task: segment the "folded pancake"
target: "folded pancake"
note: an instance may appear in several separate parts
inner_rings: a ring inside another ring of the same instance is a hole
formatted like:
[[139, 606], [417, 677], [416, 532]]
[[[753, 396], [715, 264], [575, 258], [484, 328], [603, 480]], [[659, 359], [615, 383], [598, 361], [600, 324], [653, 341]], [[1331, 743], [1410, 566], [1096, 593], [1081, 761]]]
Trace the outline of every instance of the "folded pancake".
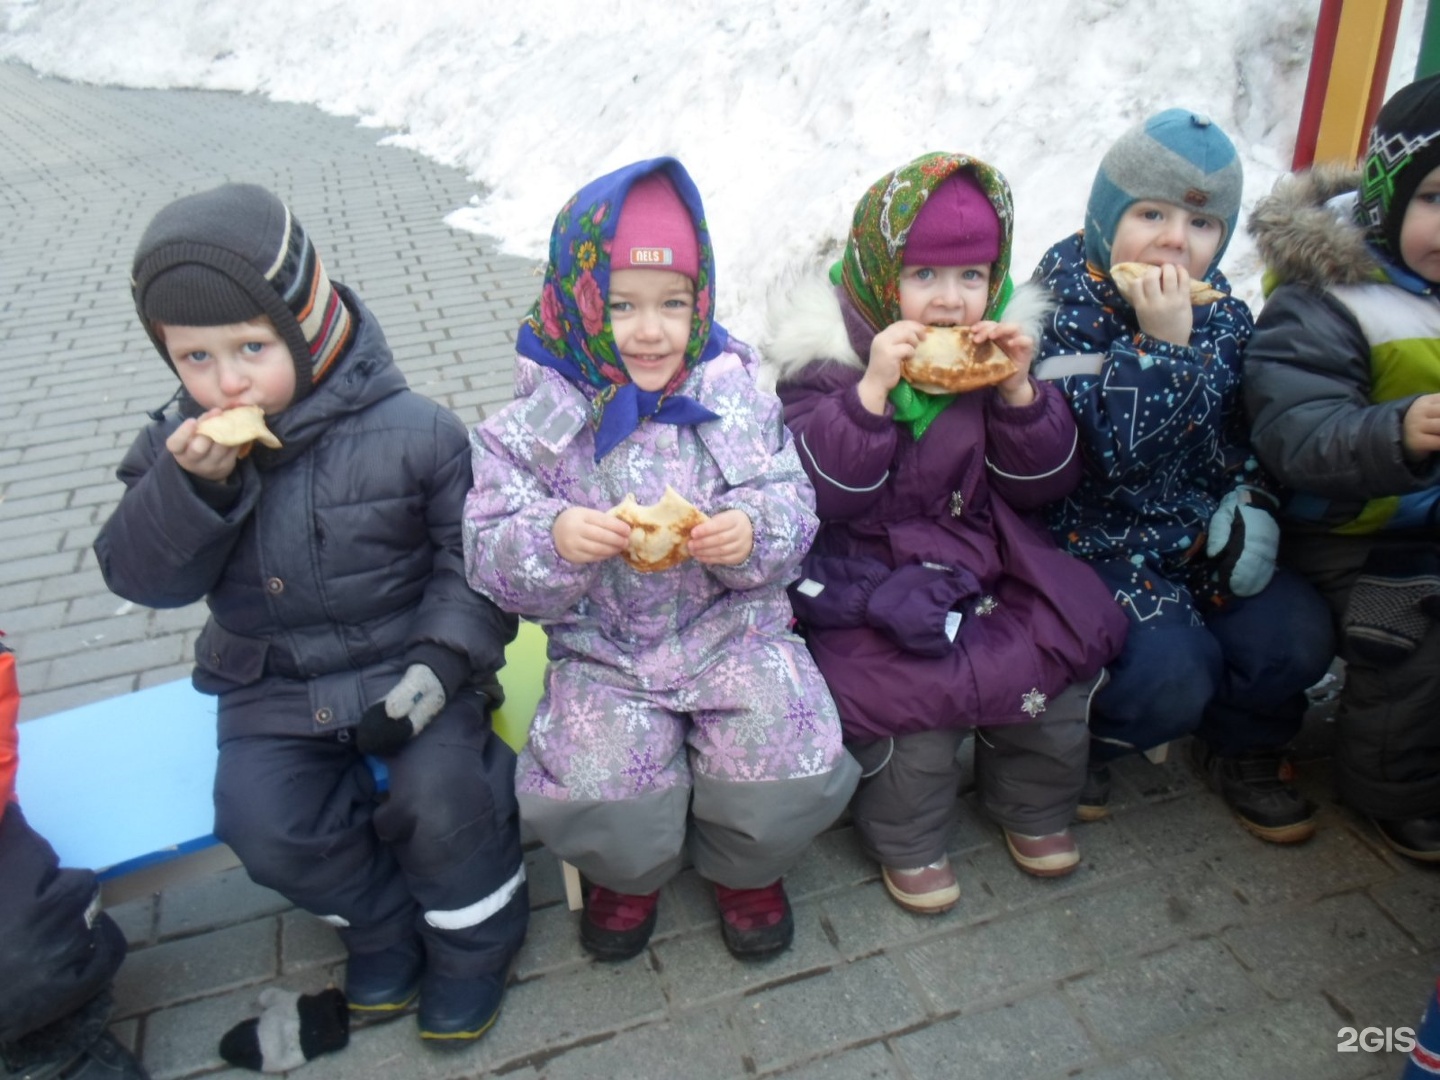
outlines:
[[[1141, 280], [1150, 268], [1149, 264], [1129, 262], [1111, 265], [1111, 277], [1117, 284], [1132, 285]], [[1205, 305], [1225, 298], [1226, 294], [1212, 287], [1203, 280], [1192, 278], [1190, 281], [1191, 305]]]
[[253, 442], [258, 441], [272, 449], [279, 449], [283, 443], [266, 427], [262, 408], [252, 405], [241, 405], [202, 420], [197, 426], [197, 433], [208, 437], [219, 445], [243, 448], [240, 456], [244, 456]]
[[917, 347], [913, 356], [902, 362], [901, 375], [913, 388], [930, 393], [962, 393], [998, 383], [1018, 371], [1013, 361], [992, 341], [974, 342], [969, 327], [946, 327], [930, 326]]
[[635, 570], [646, 573], [669, 569], [689, 558], [688, 540], [691, 529], [709, 518], [668, 485], [663, 495], [655, 504], [640, 506], [631, 492], [619, 504], [606, 512], [631, 525], [628, 548], [620, 555]]

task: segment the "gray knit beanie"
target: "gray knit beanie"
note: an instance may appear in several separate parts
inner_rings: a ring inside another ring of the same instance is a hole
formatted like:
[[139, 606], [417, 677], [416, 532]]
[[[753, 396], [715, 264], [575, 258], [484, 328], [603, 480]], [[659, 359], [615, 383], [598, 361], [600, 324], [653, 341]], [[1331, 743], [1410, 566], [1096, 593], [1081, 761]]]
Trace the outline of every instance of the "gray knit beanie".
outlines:
[[210, 191], [183, 197], [162, 208], [150, 222], [138, 246], [132, 268], [132, 294], [143, 325], [167, 364], [174, 366], [154, 324], [221, 326], [265, 316], [272, 322], [295, 361], [296, 400], [306, 395], [341, 356], [353, 335], [353, 317], [325, 274], [320, 258], [305, 232], [282, 201], [262, 187], [249, 184], [227, 184]]
[[1221, 241], [1206, 274], [1213, 272], [1233, 236], [1240, 208], [1243, 179], [1242, 165], [1230, 138], [1206, 116], [1181, 109], [1169, 109], [1153, 116], [1123, 134], [1104, 156], [1091, 188], [1084, 226], [1086, 259], [1103, 271], [1109, 271], [1113, 239], [1123, 213], [1137, 201], [1156, 201], [1182, 206], [1217, 219], [1224, 225]]

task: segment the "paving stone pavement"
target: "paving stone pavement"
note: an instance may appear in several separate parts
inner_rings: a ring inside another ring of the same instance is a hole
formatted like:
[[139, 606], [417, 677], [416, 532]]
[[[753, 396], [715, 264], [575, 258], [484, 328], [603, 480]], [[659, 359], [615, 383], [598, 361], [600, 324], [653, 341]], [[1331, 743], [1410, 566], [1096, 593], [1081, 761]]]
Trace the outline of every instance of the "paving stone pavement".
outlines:
[[[712, 898], [689, 870], [664, 889], [656, 938], [644, 956], [620, 965], [593, 964], [580, 951], [553, 856], [529, 850], [534, 920], [498, 1025], [477, 1047], [443, 1054], [420, 1046], [408, 1018], [357, 1031], [348, 1049], [303, 1068], [313, 1080], [381, 1078], [796, 1078], [1187, 1080], [1218, 1078], [1337, 1080], [1396, 1076], [1399, 1055], [1336, 1052], [1340, 1027], [1414, 1027], [1440, 963], [1440, 877], [1384, 851], [1363, 823], [1335, 804], [1326, 756], [1330, 723], [1317, 709], [1303, 738], [1301, 781], [1321, 806], [1322, 831], [1311, 843], [1285, 850], [1249, 838], [1181, 761], [1122, 763], [1112, 818], [1077, 828], [1086, 861], [1072, 877], [1048, 882], [1020, 875], [968, 795], [958, 800], [952, 852], [964, 894], [956, 910], [940, 918], [911, 917], [891, 904], [844, 823], [823, 835], [788, 879], [798, 921], [795, 947], [767, 964], [739, 965], [722, 948]], [[0, 626], [19, 655], [24, 720], [185, 676], [202, 609], [155, 612], [125, 604], [104, 590], [88, 546], [120, 493], [112, 472], [148, 410], [163, 402], [174, 383], [137, 326], [125, 283], [131, 251], [148, 216], [171, 198], [228, 179], [252, 179], [280, 191], [315, 237], [333, 276], [354, 286], [378, 314], [411, 382], [472, 421], [508, 397], [513, 328], [537, 289], [534, 266], [440, 220], [477, 192], [463, 174], [379, 141], [384, 134], [308, 108], [224, 93], [128, 91], [66, 84], [0, 63], [0, 376]], [[219, 1034], [253, 1012], [256, 995], [269, 984], [313, 991], [341, 977], [343, 955], [333, 931], [230, 868], [211, 871], [113, 906], [132, 948], [116, 983], [116, 1033], [138, 1051], [156, 1079], [239, 1075], [216, 1057]]]

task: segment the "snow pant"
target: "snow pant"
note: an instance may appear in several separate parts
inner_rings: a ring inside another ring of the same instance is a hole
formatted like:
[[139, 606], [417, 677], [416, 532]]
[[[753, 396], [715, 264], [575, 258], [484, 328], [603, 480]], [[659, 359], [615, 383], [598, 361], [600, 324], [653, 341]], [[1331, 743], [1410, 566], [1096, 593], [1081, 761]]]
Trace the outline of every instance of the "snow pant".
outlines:
[[[1090, 683], [1071, 685], [1030, 722], [975, 728], [975, 767], [980, 804], [989, 817], [1003, 827], [1024, 835], [1044, 835], [1061, 831], [1070, 823], [1084, 782], [1088, 743], [1087, 717], [1104, 675]], [[948, 845], [961, 771], [956, 754], [969, 728], [935, 730], [849, 745], [865, 772], [850, 807], [862, 851], [883, 865], [901, 869], [922, 866], [940, 859]]]
[[1298, 733], [1308, 702], [1303, 692], [1324, 676], [1336, 652], [1326, 604], [1313, 587], [1293, 572], [1278, 568], [1269, 585], [1257, 596], [1234, 599], [1214, 613], [1198, 612], [1185, 586], [1122, 559], [1091, 564], [1122, 600], [1133, 621], [1121, 655], [1109, 667], [1111, 682], [1097, 697], [1091, 723], [1091, 762], [1101, 763], [1194, 733], [1220, 756], [1236, 756], [1248, 751], [1283, 747]]
[[[99, 908], [99, 891], [95, 875], [88, 870], [59, 868], [59, 860], [51, 846], [29, 826], [18, 804], [8, 804], [0, 821], [0, 1044], [9, 1044], [47, 1028], [58, 1027], [106, 990], [126, 953], [126, 939], [114, 921]], [[91, 1041], [103, 1031], [103, 1016], [99, 1030], [89, 1032]]]
[[335, 737], [238, 737], [221, 742], [215, 787], [216, 835], [233, 848], [253, 880], [336, 926], [350, 953], [380, 952], [418, 933], [423, 938], [429, 967], [442, 975], [461, 979], [502, 971], [524, 940], [529, 911], [513, 783], [515, 755], [491, 729], [484, 695], [463, 689], [420, 734], [383, 760], [388, 770], [388, 791], [379, 791], [373, 771], [344, 731]]
[[573, 657], [553, 662], [547, 672], [546, 689], [521, 756], [517, 785], [522, 816], [545, 845], [596, 883], [620, 893], [645, 894], [659, 888], [682, 867], [687, 846], [695, 870], [707, 880], [733, 888], [762, 888], [785, 874], [817, 835], [843, 813], [860, 771], [842, 744], [838, 717], [817, 669], [798, 638], [755, 636], [738, 637], [717, 661], [670, 688], [641, 687], [631, 675], [607, 665]]
[[[1346, 662], [1345, 682], [1337, 708], [1337, 740], [1333, 766], [1339, 794], [1356, 812], [1379, 819], [1407, 819], [1440, 815], [1440, 625], [1431, 625], [1411, 654], [1399, 664], [1383, 667], [1350, 652], [1340, 640], [1339, 653]], [[1373, 548], [1384, 545], [1411, 545], [1419, 539], [1435, 548], [1436, 540], [1398, 534], [1394, 537], [1315, 535], [1287, 536], [1281, 554], [1287, 565], [1304, 574], [1321, 591], [1338, 628], [1348, 606], [1353, 586]]]

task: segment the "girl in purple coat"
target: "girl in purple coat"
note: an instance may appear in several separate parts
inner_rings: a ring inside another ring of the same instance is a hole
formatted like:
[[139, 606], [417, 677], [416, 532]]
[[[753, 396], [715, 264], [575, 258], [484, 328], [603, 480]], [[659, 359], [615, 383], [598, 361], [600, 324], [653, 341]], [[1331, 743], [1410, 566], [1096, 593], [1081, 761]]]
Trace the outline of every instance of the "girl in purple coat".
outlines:
[[[960, 894], [945, 852], [959, 776], [956, 753], [967, 729], [977, 729], [976, 759], [982, 805], [1003, 830], [1010, 853], [1025, 872], [1045, 876], [1069, 873], [1080, 859], [1068, 826], [1085, 776], [1088, 704], [1125, 635], [1125, 618], [1093, 571], [1062, 553], [1026, 512], [1068, 493], [1079, 477], [1075, 425], [1060, 394], [1028, 377], [1035, 337], [1024, 321], [1041, 310], [1028, 286], [1010, 295], [1011, 196], [1003, 176], [975, 158], [939, 153], [924, 156], [878, 180], [857, 205], [837, 289], [821, 281], [801, 286], [771, 316], [773, 339], [766, 355], [804, 466], [815, 486], [821, 529], [793, 597], [815, 658], [839, 707], [847, 744], [866, 770], [851, 810], [864, 847], [882, 865], [885, 887], [902, 907], [927, 914], [949, 910]], [[993, 340], [1018, 369], [995, 387], [957, 395], [924, 393], [901, 379], [901, 368], [931, 325], [968, 325], [977, 340]]]
[[[860, 773], [843, 747], [835, 708], [804, 645], [790, 630], [792, 615], [785, 591], [816, 531], [812, 492], [773, 395], [755, 388], [750, 351], [713, 322], [713, 260], [698, 192], [678, 161], [659, 158], [624, 168], [586, 185], [562, 210], [555, 223], [543, 293], [518, 334], [517, 400], [473, 432], [474, 485], [465, 512], [465, 549], [469, 582], [503, 608], [543, 623], [550, 640], [545, 690], [516, 770], [521, 813], [544, 843], [588, 879], [580, 934], [583, 947], [601, 959], [622, 960], [643, 951], [654, 926], [659, 888], [680, 869], [687, 840], [694, 868], [716, 888], [725, 943], [742, 960], [766, 956], [789, 946], [794, 920], [780, 879], [816, 835], [840, 815]], [[690, 558], [667, 570], [641, 574], [621, 559], [631, 527], [604, 512], [632, 492], [642, 505], [657, 501], [669, 485], [710, 517], [689, 535]]]

